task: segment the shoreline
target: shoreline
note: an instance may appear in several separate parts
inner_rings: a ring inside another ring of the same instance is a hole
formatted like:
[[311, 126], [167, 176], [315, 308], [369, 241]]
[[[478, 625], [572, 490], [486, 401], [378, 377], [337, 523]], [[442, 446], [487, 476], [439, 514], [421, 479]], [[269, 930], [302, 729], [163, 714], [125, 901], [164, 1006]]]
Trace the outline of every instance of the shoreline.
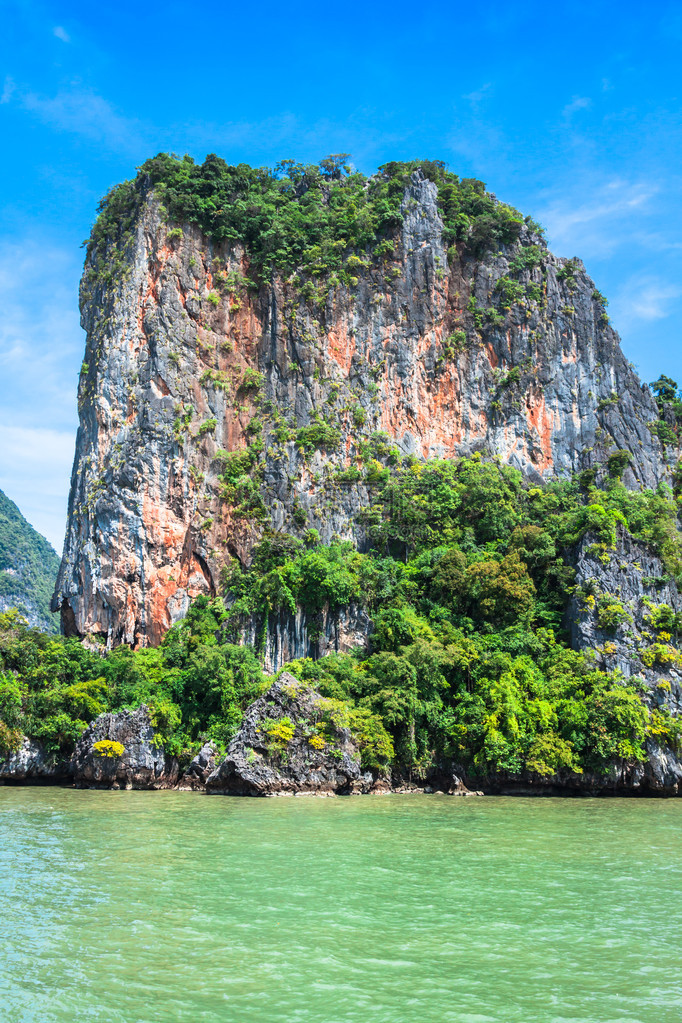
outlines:
[[482, 789], [462, 789], [450, 792], [425, 786], [386, 788], [363, 791], [323, 791], [317, 790], [257, 792], [218, 791], [197, 786], [171, 785], [76, 785], [62, 779], [39, 778], [14, 780], [9, 778], [0, 778], [0, 789], [37, 788], [54, 788], [77, 791], [128, 792], [184, 792], [202, 796], [248, 799], [305, 798], [338, 798], [393, 796], [432, 796], [461, 799], [490, 797], [515, 799], [519, 798], [598, 799], [645, 799], [668, 800], [682, 797], [682, 792], [669, 789], [664, 790], [608, 787], [581, 790], [573, 786], [549, 785], [544, 788], [524, 786], [486, 787]]

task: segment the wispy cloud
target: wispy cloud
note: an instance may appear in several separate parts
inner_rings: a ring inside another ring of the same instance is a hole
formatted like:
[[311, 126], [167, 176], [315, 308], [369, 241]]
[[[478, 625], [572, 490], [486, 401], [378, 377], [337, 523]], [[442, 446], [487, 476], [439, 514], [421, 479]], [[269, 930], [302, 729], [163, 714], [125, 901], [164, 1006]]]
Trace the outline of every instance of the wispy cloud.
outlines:
[[592, 104], [592, 100], [588, 97], [574, 96], [571, 102], [564, 107], [562, 112], [564, 117], [568, 118], [573, 114], [581, 110], [589, 108]]
[[73, 456], [76, 422], [76, 382], [83, 349], [83, 334], [79, 326], [77, 306], [78, 255], [33, 238], [21, 238], [5, 244], [0, 252], [0, 437], [0, 486], [20, 507], [23, 513], [59, 550], [62, 544], [71, 464]]
[[0, 103], [14, 102], [46, 124], [58, 131], [82, 136], [118, 152], [137, 153], [153, 135], [152, 130], [137, 120], [123, 115], [106, 99], [94, 91], [76, 85], [65, 89], [61, 89], [51, 96], [18, 85], [7, 77]]
[[9, 102], [16, 87], [14, 81], [10, 76], [6, 76], [3, 87], [2, 93], [0, 96], [0, 104], [6, 104]]
[[595, 197], [589, 203], [581, 202], [574, 191], [551, 201], [537, 212], [537, 217], [546, 228], [552, 245], [563, 254], [579, 254], [590, 257], [607, 255], [620, 245], [631, 242], [634, 227], [633, 218], [638, 213], [645, 215], [649, 201], [657, 194], [658, 187], [655, 183], [613, 180], [596, 188], [593, 183], [583, 189]]
[[78, 134], [118, 150], [133, 151], [139, 147], [142, 142], [141, 126], [139, 122], [119, 114], [109, 101], [94, 92], [78, 88], [60, 91], [52, 97], [45, 96], [32, 92], [26, 92], [21, 97], [22, 106], [59, 131]]
[[55, 37], [66, 43], [70, 43], [70, 37], [66, 31], [62, 26], [54, 26], [53, 33]]
[[57, 552], [61, 553], [64, 537], [70, 472], [74, 453], [74, 437], [72, 432], [40, 428], [19, 427], [0, 418], [0, 429], [4, 440], [0, 451], [0, 487], [19, 507], [22, 513], [40, 533], [46, 536]]
[[612, 313], [624, 327], [631, 326], [635, 320], [649, 322], [663, 319], [672, 314], [675, 301], [682, 295], [682, 286], [664, 279], [649, 276], [643, 278], [635, 277], [628, 280], [612, 303]]
[[2, 408], [12, 407], [15, 419], [25, 417], [32, 422], [36, 406], [54, 423], [75, 423], [74, 398], [79, 364], [84, 342], [77, 305], [77, 285], [80, 268], [79, 255], [33, 238], [24, 238], [5, 243], [0, 254], [0, 372], [3, 383]]
[[492, 88], [492, 82], [487, 82], [478, 89], [464, 95], [462, 98], [468, 101], [474, 113], [478, 113], [484, 100], [490, 96]]
[[[11, 83], [6, 102], [11, 100], [55, 130], [87, 138], [119, 154], [128, 153], [136, 160], [162, 149], [178, 152], [220, 152], [229, 161], [234, 150], [251, 152], [253, 159], [265, 152], [270, 162], [273, 149], [278, 149], [282, 157], [305, 158], [306, 152], [314, 159], [327, 152], [350, 150], [357, 162], [375, 160], [375, 154], [383, 152], [387, 144], [404, 142], [415, 129], [395, 131], [389, 115], [372, 109], [358, 108], [342, 118], [321, 118], [309, 122], [289, 110], [257, 120], [212, 122], [201, 119], [187, 123], [158, 125], [124, 115], [102, 95], [77, 85], [59, 90], [53, 96]], [[379, 121], [382, 130], [369, 133], [366, 124]]]

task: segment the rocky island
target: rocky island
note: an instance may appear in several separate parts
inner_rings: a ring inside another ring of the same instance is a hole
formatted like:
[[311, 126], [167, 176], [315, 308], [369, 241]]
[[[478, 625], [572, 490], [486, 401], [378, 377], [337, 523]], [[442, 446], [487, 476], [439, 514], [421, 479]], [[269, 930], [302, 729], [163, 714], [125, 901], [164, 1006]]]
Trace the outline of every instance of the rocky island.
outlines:
[[212, 155], [201, 165], [159, 154], [104, 199], [89, 242], [79, 300], [88, 340], [78, 388], [80, 413], [64, 552], [51, 608], [61, 616], [62, 638], [49, 638], [10, 610], [0, 616], [0, 778], [8, 783], [52, 780], [91, 786], [194, 789], [230, 794], [335, 793], [404, 790], [678, 795], [682, 790], [680, 748], [682, 547], [678, 521], [680, 400], [674, 380], [643, 385], [623, 356], [602, 297], [579, 259], [553, 256], [538, 224], [437, 161], [386, 164], [371, 178], [353, 171], [342, 153], [313, 166], [285, 161], [273, 170], [230, 165]]

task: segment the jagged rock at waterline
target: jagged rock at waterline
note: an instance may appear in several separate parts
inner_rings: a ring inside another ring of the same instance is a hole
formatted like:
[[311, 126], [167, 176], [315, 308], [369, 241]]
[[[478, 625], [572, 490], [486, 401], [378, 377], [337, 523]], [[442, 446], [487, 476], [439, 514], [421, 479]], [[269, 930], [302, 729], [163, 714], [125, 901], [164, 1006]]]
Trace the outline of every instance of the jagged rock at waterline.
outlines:
[[368, 792], [375, 780], [371, 771], [363, 771], [360, 764], [360, 751], [350, 729], [334, 723], [329, 717], [325, 720], [325, 700], [309, 686], [303, 685], [285, 671], [268, 690], [247, 709], [241, 727], [229, 746], [225, 757], [206, 782], [207, 792], [234, 795], [327, 794]]

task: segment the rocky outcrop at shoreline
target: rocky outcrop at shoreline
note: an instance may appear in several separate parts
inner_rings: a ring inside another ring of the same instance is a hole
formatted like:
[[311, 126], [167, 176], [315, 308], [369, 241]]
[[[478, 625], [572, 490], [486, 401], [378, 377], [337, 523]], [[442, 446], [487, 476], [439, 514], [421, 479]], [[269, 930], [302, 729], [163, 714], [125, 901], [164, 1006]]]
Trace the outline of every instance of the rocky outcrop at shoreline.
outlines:
[[299, 682], [285, 671], [268, 691], [249, 707], [239, 730], [231, 743], [222, 762], [206, 781], [207, 792], [240, 795], [269, 795], [310, 793], [345, 794], [370, 791], [375, 781], [373, 771], [362, 770], [360, 751], [350, 729], [336, 722], [328, 707], [333, 701], [324, 700], [314, 689]]
[[29, 784], [52, 783], [67, 780], [69, 776], [69, 768], [68, 761], [51, 756], [40, 743], [24, 736], [18, 749], [0, 762], [0, 783], [22, 783]]
[[167, 754], [158, 739], [147, 706], [142, 706], [135, 711], [125, 711], [100, 715], [86, 730], [78, 741], [70, 761], [70, 774], [76, 787], [85, 787], [153, 789], [174, 787], [179, 779], [180, 771], [177, 759]]
[[672, 749], [647, 741], [647, 761], [615, 763], [606, 775], [562, 771], [554, 775], [477, 774], [460, 765], [446, 763], [434, 766], [423, 778], [407, 777], [394, 771], [363, 768], [358, 741], [350, 729], [334, 717], [334, 701], [325, 700], [317, 691], [285, 672], [247, 709], [241, 726], [222, 759], [211, 742], [204, 745], [183, 772], [177, 759], [166, 752], [147, 708], [100, 715], [82, 734], [70, 758], [52, 758], [39, 743], [25, 737], [19, 749], [0, 763], [0, 784], [68, 784], [81, 788], [138, 789], [176, 789], [241, 796], [379, 794], [421, 792], [453, 795], [638, 796], [670, 797], [682, 795], [682, 760]]

